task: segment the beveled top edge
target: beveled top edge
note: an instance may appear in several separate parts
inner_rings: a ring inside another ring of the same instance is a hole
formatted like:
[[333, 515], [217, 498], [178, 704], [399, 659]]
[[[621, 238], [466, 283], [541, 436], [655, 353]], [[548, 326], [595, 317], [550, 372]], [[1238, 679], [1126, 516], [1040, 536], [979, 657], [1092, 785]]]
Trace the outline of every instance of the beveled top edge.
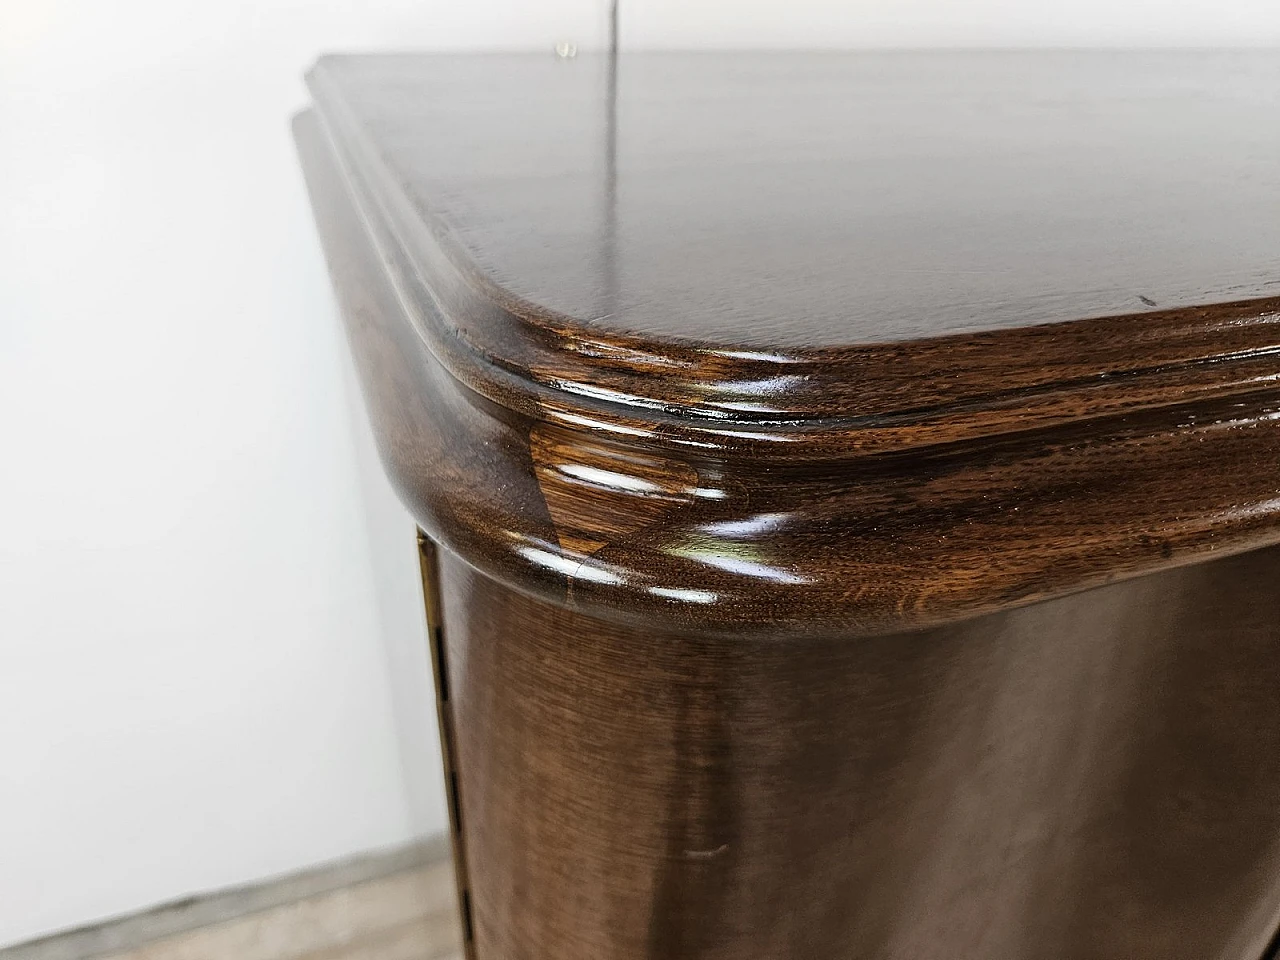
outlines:
[[762, 631], [776, 638], [799, 633], [845, 638], [939, 625], [1177, 566], [1280, 543], [1280, 498], [1275, 477], [1280, 457], [1280, 389], [1118, 414], [1108, 419], [852, 462], [820, 463], [806, 450], [789, 460], [763, 464], [718, 450], [665, 449], [647, 437], [618, 438], [586, 424], [518, 413], [474, 393], [447, 372], [421, 336], [333, 148], [313, 115], [305, 115], [295, 126], [309, 187], [380, 453], [394, 487], [420, 527], [476, 569], [523, 592], [591, 614], [692, 633]]
[[1261, 390], [1280, 373], [1280, 297], [959, 333], [888, 343], [852, 343], [841, 347], [751, 346], [614, 333], [516, 295], [488, 274], [446, 223], [412, 199], [379, 155], [379, 145], [348, 106], [322, 59], [308, 76], [316, 101], [381, 244], [383, 257], [425, 342], [453, 375], [488, 398], [521, 413], [581, 424], [661, 444], [766, 456], [792, 456], [798, 442], [816, 457], [846, 457], [964, 441]]

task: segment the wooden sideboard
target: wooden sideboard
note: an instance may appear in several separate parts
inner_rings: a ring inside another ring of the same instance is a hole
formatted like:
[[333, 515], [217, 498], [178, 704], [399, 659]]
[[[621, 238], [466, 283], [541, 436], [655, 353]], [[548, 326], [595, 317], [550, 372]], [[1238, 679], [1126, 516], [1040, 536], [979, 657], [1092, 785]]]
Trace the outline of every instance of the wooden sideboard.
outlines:
[[419, 526], [464, 925], [474, 960], [1252, 960], [1271, 955], [1280, 918], [1280, 58], [1271, 53], [1159, 54], [644, 54], [564, 60], [542, 55], [325, 57], [308, 77], [315, 104], [294, 125], [315, 212], [385, 469]]

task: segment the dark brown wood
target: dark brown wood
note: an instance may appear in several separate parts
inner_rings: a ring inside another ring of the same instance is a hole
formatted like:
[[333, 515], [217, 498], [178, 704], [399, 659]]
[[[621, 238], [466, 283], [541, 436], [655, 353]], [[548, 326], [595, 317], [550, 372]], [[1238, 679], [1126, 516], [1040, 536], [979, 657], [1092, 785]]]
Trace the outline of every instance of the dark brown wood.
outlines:
[[436, 698], [436, 712], [449, 823], [450, 850], [456, 885], [457, 909], [460, 922], [462, 946], [466, 960], [475, 960], [474, 928], [459, 784], [455, 711], [450, 690], [447, 646], [444, 634], [442, 604], [439, 588], [439, 559], [437, 547], [419, 531], [418, 538], [419, 561]]
[[[558, 234], [544, 221], [453, 222], [441, 213], [520, 189], [539, 197], [546, 181], [575, 176], [546, 141], [530, 152], [523, 178], [510, 173], [514, 159], [488, 156], [494, 111], [528, 133], [520, 114], [551, 115], [563, 90], [531, 81], [549, 69], [536, 58], [380, 58], [326, 59], [312, 79], [331, 139], [316, 155], [342, 223], [326, 231], [355, 246], [334, 269], [357, 317], [353, 342], [391, 474], [423, 527], [492, 575], [556, 601], [568, 592], [581, 609], [719, 628], [862, 633], [942, 622], [1276, 540], [1277, 376], [1280, 332], [1278, 301], [1265, 299], [959, 334], [923, 315], [920, 340], [833, 345], [839, 326], [811, 323], [815, 297], [834, 284], [848, 301], [848, 337], [867, 336], [858, 284], [843, 274], [809, 272], [792, 282], [794, 328], [775, 343], [773, 326], [753, 327], [752, 301], [718, 277], [723, 256], [743, 256], [742, 243], [708, 246], [696, 271], [706, 283], [693, 308], [716, 296], [742, 332], [737, 346], [646, 337], [548, 311], [502, 287], [485, 245], [499, 234], [554, 247]], [[1181, 84], [1194, 86], [1188, 111], [1223, 98], [1218, 153], [1193, 152], [1210, 178], [1212, 156], [1254, 157], [1255, 119], [1228, 95], [1254, 96], [1224, 64], [1267, 77], [1271, 58], [1181, 55]], [[1065, 130], [1090, 109], [1139, 110], [1145, 97], [1113, 103], [1092, 78], [1093, 55], [1053, 67], [1054, 83], [1085, 90], [1057, 110]], [[1230, 229], [1251, 231], [1265, 260], [1274, 182], [1238, 178], [1185, 185], [1227, 200], [1254, 189], [1252, 207], [1269, 221], [1231, 220]], [[782, 236], [757, 230], [759, 259], [777, 246], [813, 246], [807, 228], [831, 241], [831, 226], [780, 217]], [[730, 72], [744, 74], [720, 108], [745, 114], [757, 85], [748, 57]], [[669, 167], [704, 184], [733, 154], [723, 152]], [[1188, 223], [1187, 244], [1204, 246], [1206, 268], [1216, 265], [1215, 222]], [[1150, 95], [1171, 68], [1161, 57], [1151, 78], [1139, 57], [1129, 86]], [[1063, 249], [1102, 227], [1062, 208], [1053, 221], [1073, 225]], [[585, 244], [599, 232], [570, 206], [561, 229]], [[1097, 310], [1086, 262], [1074, 266], [1082, 314]], [[1077, 147], [1073, 162], [1109, 182], [1109, 196], [1140, 177], [1112, 181]], [[1010, 110], [1039, 93], [1036, 83], [1009, 84]], [[612, 536], [591, 529], [593, 510], [620, 524]], [[838, 191], [846, 178], [811, 180], [811, 191]], [[832, 157], [818, 171], [853, 163], [823, 140]], [[551, 450], [561, 460], [532, 469], [529, 457]], [[575, 166], [577, 178], [595, 183], [603, 167]], [[714, 237], [724, 228], [717, 205], [705, 212]], [[456, 179], [429, 175], [438, 154]], [[976, 149], [963, 128], [952, 150]], [[797, 172], [781, 162], [772, 173], [781, 182]], [[1202, 296], [1212, 296], [1218, 272], [1208, 271]], [[726, 62], [696, 58], [710, 76]], [[565, 278], [550, 274], [539, 281], [554, 290]], [[1019, 289], [1042, 274], [1008, 278]], [[1152, 198], [1151, 218], [1172, 215]], [[555, 442], [529, 444], [535, 429]], [[1016, 270], [993, 271], [992, 284]]]
[[764, 453], [809, 428], [838, 449], [953, 439], [1131, 409], [1193, 394], [1233, 392], [1270, 370], [1254, 353], [1277, 348], [1276, 300], [1207, 313], [1185, 308], [1280, 295], [1274, 250], [1280, 245], [1280, 189], [1271, 173], [1280, 135], [1266, 122], [1280, 90], [1280, 62], [1265, 53], [1212, 55], [703, 56], [623, 58], [615, 110], [607, 109], [603, 65], [584, 57], [568, 65], [537, 57], [471, 58], [367, 57], [324, 59], [311, 76], [318, 107], [341, 143], [353, 182], [384, 231], [384, 255], [410, 306], [410, 321], [452, 371], [481, 392], [542, 417], [567, 404], [594, 408], [604, 422], [656, 434], [655, 441], [746, 445]]
[[951, 960], [955, 958], [1257, 960], [1280, 919], [1280, 549], [1268, 550], [1152, 576], [927, 632], [844, 640], [704, 637], [622, 626], [518, 594], [445, 555], [441, 570], [471, 870], [477, 957], [507, 960], [679, 958], [706, 960]]
[[[499, 300], [497, 316], [446, 317], [476, 347], [513, 361], [522, 345], [491, 340], [615, 336], [774, 354], [911, 340], [1278, 295], [1275, 251], [1280, 241], [1280, 186], [1273, 175], [1280, 134], [1269, 120], [1280, 105], [1280, 65], [1274, 52], [1036, 53], [822, 54], [632, 54], [621, 57], [612, 99], [607, 58], [363, 56], [323, 58], [309, 77], [318, 108], [340, 134], [368, 188], [392, 205], [416, 264], [442, 281], [432, 254], [443, 253]], [[527, 328], [511, 330], [503, 311], [519, 314]], [[458, 292], [436, 282], [446, 306]]]
[[325, 58], [309, 77], [317, 105], [295, 127], [322, 237], [386, 472], [441, 558], [446, 729], [477, 960], [670, 958], [1183, 957], [1257, 960], [1280, 921], [1280, 612], [1274, 591], [1280, 540], [1280, 260], [1280, 61], [1270, 53], [987, 55], [658, 55], [564, 62], [534, 56]]

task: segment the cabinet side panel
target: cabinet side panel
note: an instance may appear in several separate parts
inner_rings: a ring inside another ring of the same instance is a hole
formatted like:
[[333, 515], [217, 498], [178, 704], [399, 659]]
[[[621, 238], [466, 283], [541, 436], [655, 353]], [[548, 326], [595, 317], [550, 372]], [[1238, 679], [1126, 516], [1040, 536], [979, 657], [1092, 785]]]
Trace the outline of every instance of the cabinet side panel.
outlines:
[[1126, 582], [938, 630], [850, 641], [676, 636], [603, 622], [509, 591], [441, 551], [441, 568], [460, 798], [478, 960], [750, 960], [952, 960], [956, 957], [1258, 960], [1280, 915], [1280, 550], [1266, 550]]

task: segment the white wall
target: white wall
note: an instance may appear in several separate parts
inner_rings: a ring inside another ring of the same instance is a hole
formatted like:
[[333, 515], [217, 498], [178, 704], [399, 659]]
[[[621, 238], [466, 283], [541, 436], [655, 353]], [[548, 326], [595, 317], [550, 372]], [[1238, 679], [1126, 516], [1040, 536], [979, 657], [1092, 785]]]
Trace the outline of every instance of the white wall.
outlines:
[[[351, 414], [350, 375], [287, 131], [287, 116], [306, 101], [298, 77], [319, 51], [376, 48], [539, 48], [567, 38], [591, 47], [604, 37], [605, 0], [374, 0], [320, 3], [301, 0], [0, 0], [0, 944], [408, 839], [444, 826], [409, 524], [376, 470], [364, 424]], [[1269, 0], [1046, 4], [1033, 0], [807, 2], [623, 0], [623, 46], [1138, 44], [1280, 43], [1280, 6]]]
[[599, 29], [599, 12], [592, 4], [501, 4], [193, 2], [0, 2], [0, 395], [0, 944], [408, 839], [445, 826], [410, 523], [375, 470], [367, 430], [349, 414], [347, 360], [288, 131], [289, 114], [305, 103], [300, 74], [321, 49], [412, 45], [552, 44], [561, 26]]
[[719, 47], [742, 48], [779, 47], [898, 47], [1193, 46], [1280, 45], [1280, 5], [1273, 0], [971, 0], [679, 0], [622, 0], [624, 47]]

